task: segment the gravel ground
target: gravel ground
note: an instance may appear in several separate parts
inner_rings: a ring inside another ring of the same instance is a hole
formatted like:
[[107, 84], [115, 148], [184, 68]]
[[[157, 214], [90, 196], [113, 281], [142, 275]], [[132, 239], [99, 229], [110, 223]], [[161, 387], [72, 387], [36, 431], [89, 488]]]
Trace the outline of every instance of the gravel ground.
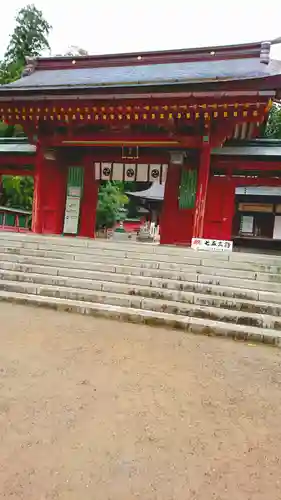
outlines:
[[0, 303], [0, 498], [32, 500], [60, 499], [67, 500], [269, 500], [280, 500], [281, 482], [280, 468], [281, 442], [280, 410], [281, 406], [281, 380], [280, 351], [266, 346], [256, 346], [220, 339], [193, 336], [177, 332], [9, 304]]

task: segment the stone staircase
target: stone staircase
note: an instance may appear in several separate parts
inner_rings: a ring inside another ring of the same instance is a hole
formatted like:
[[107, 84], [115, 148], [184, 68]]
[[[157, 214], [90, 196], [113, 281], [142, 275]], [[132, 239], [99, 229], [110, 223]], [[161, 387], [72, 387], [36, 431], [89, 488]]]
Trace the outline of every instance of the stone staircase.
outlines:
[[0, 233], [0, 300], [35, 305], [146, 324], [167, 326], [190, 332], [232, 337], [237, 339], [281, 345], [281, 257], [246, 253], [219, 254], [197, 253], [189, 249], [156, 245], [149, 243], [134, 243], [32, 235], [8, 233]]

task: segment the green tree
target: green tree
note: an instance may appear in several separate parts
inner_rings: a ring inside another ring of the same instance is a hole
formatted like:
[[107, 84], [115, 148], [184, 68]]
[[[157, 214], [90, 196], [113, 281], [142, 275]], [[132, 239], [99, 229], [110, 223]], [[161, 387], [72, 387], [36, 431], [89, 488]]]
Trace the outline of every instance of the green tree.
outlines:
[[[21, 77], [21, 76], [27, 57], [34, 57], [39, 56], [44, 49], [49, 49], [48, 37], [51, 27], [48, 22], [44, 19], [42, 12], [33, 5], [28, 5], [19, 11], [15, 19], [16, 23], [15, 29], [11, 36], [5, 55], [4, 59], [0, 64], [0, 84], [6, 84]], [[18, 134], [16, 127], [8, 126], [1, 124], [0, 129], [0, 136], [10, 137]]]
[[1, 204], [10, 207], [31, 210], [33, 201], [34, 182], [32, 177], [12, 176], [3, 175], [2, 178], [2, 195]]
[[[28, 5], [19, 11], [15, 19], [16, 23], [14, 31], [12, 34], [3, 60], [0, 64], [0, 84], [9, 83], [21, 77], [21, 76], [27, 57], [35, 57], [40, 55], [42, 51], [49, 48], [48, 36], [51, 29], [50, 25], [44, 18], [42, 12], [33, 5]], [[30, 210], [32, 208], [33, 192], [33, 179], [29, 177], [23, 177], [3, 176], [1, 183], [2, 194], [1, 197], [1, 203], [8, 206]], [[0, 122], [0, 137], [4, 137], [23, 136], [23, 131], [21, 126], [9, 126]]]
[[106, 182], [102, 184], [99, 190], [97, 209], [96, 220], [96, 228], [109, 228], [113, 227], [116, 221], [119, 217], [120, 211], [127, 203], [128, 199], [118, 184], [113, 182]]
[[16, 25], [5, 54], [5, 61], [8, 63], [16, 63], [23, 66], [25, 63], [27, 57], [37, 57], [46, 49], [50, 50], [49, 42], [47, 38], [51, 30], [51, 26], [45, 19], [42, 12], [35, 7], [35, 5], [31, 4], [21, 9], [18, 13], [15, 20], [16, 21]]
[[277, 105], [273, 105], [272, 109], [271, 109], [267, 123], [265, 129], [265, 136], [269, 138], [272, 138], [281, 139], [281, 106]]
[[20, 78], [23, 70], [24, 65], [18, 62], [13, 62], [9, 63], [4, 60], [0, 65], [0, 84], [7, 84]]
[[45, 19], [42, 12], [33, 5], [31, 4], [21, 9], [15, 18], [16, 24], [14, 31], [11, 36], [4, 58], [4, 60], [0, 65], [0, 84], [8, 83], [17, 79], [21, 76], [27, 57], [37, 57], [46, 49], [50, 49], [48, 38], [51, 27], [49, 23]]
[[0, 138], [19, 137], [25, 137], [24, 131], [21, 125], [17, 125], [13, 126], [14, 125], [8, 125], [3, 122], [0, 122]]

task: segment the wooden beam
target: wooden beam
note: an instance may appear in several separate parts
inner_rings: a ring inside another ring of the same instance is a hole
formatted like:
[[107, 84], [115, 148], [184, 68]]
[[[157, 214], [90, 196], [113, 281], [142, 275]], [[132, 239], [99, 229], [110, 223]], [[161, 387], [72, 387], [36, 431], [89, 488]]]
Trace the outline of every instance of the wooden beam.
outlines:
[[245, 121], [249, 122], [253, 121], [260, 122], [268, 109], [268, 96], [249, 96], [245, 100], [242, 96], [235, 98], [228, 98], [222, 94], [217, 100], [209, 98], [192, 97], [188, 99], [170, 98], [158, 100], [149, 98], [145, 100], [139, 99], [131, 100], [125, 99], [116, 101], [116, 99], [99, 101], [96, 99], [90, 100], [86, 97], [80, 100], [73, 101], [53, 98], [50, 102], [44, 101], [30, 104], [26, 101], [18, 102], [14, 101], [1, 104], [0, 119], [11, 124], [20, 123], [26, 128], [32, 126], [39, 127], [42, 122], [53, 126], [67, 126], [71, 124], [90, 124], [103, 125], [115, 123], [128, 125], [142, 123], [164, 124], [172, 120], [185, 124], [193, 124], [202, 120], [207, 124], [211, 121], [217, 121], [240, 123]]
[[0, 176], [2, 175], [21, 176], [34, 176], [34, 171], [23, 169], [8, 169], [4, 167], [0, 167]]
[[201, 137], [197, 136], [185, 136], [177, 134], [144, 134], [113, 133], [83, 134], [75, 135], [75, 131], [72, 137], [63, 137], [55, 136], [51, 138], [48, 138], [48, 144], [54, 146], [60, 146], [99, 147], [111, 147], [134, 146], [157, 148], [161, 147], [172, 148], [196, 148], [200, 147], [202, 142]]
[[15, 154], [6, 153], [2, 154], [0, 152], [0, 165], [9, 166], [9, 165], [17, 167], [18, 166], [22, 166], [27, 168], [30, 166], [34, 166], [35, 162], [35, 155]]
[[[141, 153], [139, 160], [133, 159], [126, 159], [122, 158], [122, 150], [118, 151], [110, 148], [105, 148], [104, 150], [98, 149], [96, 151], [92, 151], [91, 155], [93, 164], [96, 162], [122, 163], [137, 163], [151, 164], [155, 163], [159, 164], [163, 163], [164, 164], [169, 163], [170, 159], [169, 152], [164, 150], [159, 151], [151, 150], [151, 152]], [[66, 150], [64, 158], [67, 162], [72, 159], [73, 155], [72, 150]]]
[[266, 161], [258, 160], [254, 160], [246, 161], [245, 158], [234, 157], [228, 160], [217, 158], [213, 158], [211, 162], [211, 168], [223, 169], [232, 170], [232, 169], [239, 170], [250, 170], [248, 171], [255, 170], [262, 170], [266, 171], [267, 170], [271, 171], [273, 170], [280, 171], [280, 161], [269, 161], [268, 156]]

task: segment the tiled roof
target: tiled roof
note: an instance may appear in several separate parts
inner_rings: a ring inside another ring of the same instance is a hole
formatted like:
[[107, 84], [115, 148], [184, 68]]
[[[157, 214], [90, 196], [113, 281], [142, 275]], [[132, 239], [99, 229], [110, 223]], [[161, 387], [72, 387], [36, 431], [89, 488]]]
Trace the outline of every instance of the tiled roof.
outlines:
[[140, 87], [161, 85], [182, 84], [198, 84], [210, 82], [223, 82], [265, 78], [281, 74], [281, 61], [270, 60], [270, 42], [260, 42], [256, 43], [228, 46], [187, 49], [153, 52], [75, 57], [63, 57], [41, 58], [27, 61], [27, 65], [24, 71], [24, 77], [7, 85], [0, 86], [0, 92], [34, 91], [48, 89], [84, 89]]
[[245, 186], [241, 187], [236, 187], [235, 192], [235, 194], [240, 195], [247, 195], [266, 196], [276, 196], [280, 197], [281, 193], [281, 187], [273, 186]]
[[36, 153], [36, 146], [28, 143], [27, 139], [25, 138], [0, 138], [0, 154], [10, 153], [15, 154], [30, 154], [32, 155]]
[[31, 215], [32, 213], [32, 211], [25, 210], [11, 207], [1, 206], [0, 207], [0, 212], [16, 213], [26, 215]]
[[126, 194], [135, 198], [144, 198], [148, 200], [157, 201], [162, 201], [164, 197], [164, 194], [165, 184], [153, 183], [150, 188], [147, 189], [142, 191], [128, 192]]
[[262, 78], [268, 76], [281, 75], [281, 62], [272, 60], [268, 64], [264, 64], [257, 58], [243, 58], [238, 59], [166, 63], [156, 64], [123, 66], [68, 69], [39, 69], [30, 74], [2, 88], [24, 89], [49, 88], [65, 88], [78, 87], [82, 88], [115, 87], [144, 86], [148, 85], [182, 83], [199, 83]]
[[216, 148], [212, 150], [212, 155], [221, 156], [226, 156], [265, 157], [264, 160], [270, 157], [276, 159], [281, 158], [281, 140], [263, 139], [254, 139], [250, 140], [232, 141], [220, 148]]
[[243, 156], [247, 157], [251, 156], [256, 157], [269, 157], [281, 158], [281, 144], [278, 146], [269, 148], [264, 146], [258, 147], [260, 146], [253, 147], [249, 146], [242, 147], [244, 146], [238, 147], [226, 147], [214, 149], [212, 152], [213, 155], [224, 156]]

